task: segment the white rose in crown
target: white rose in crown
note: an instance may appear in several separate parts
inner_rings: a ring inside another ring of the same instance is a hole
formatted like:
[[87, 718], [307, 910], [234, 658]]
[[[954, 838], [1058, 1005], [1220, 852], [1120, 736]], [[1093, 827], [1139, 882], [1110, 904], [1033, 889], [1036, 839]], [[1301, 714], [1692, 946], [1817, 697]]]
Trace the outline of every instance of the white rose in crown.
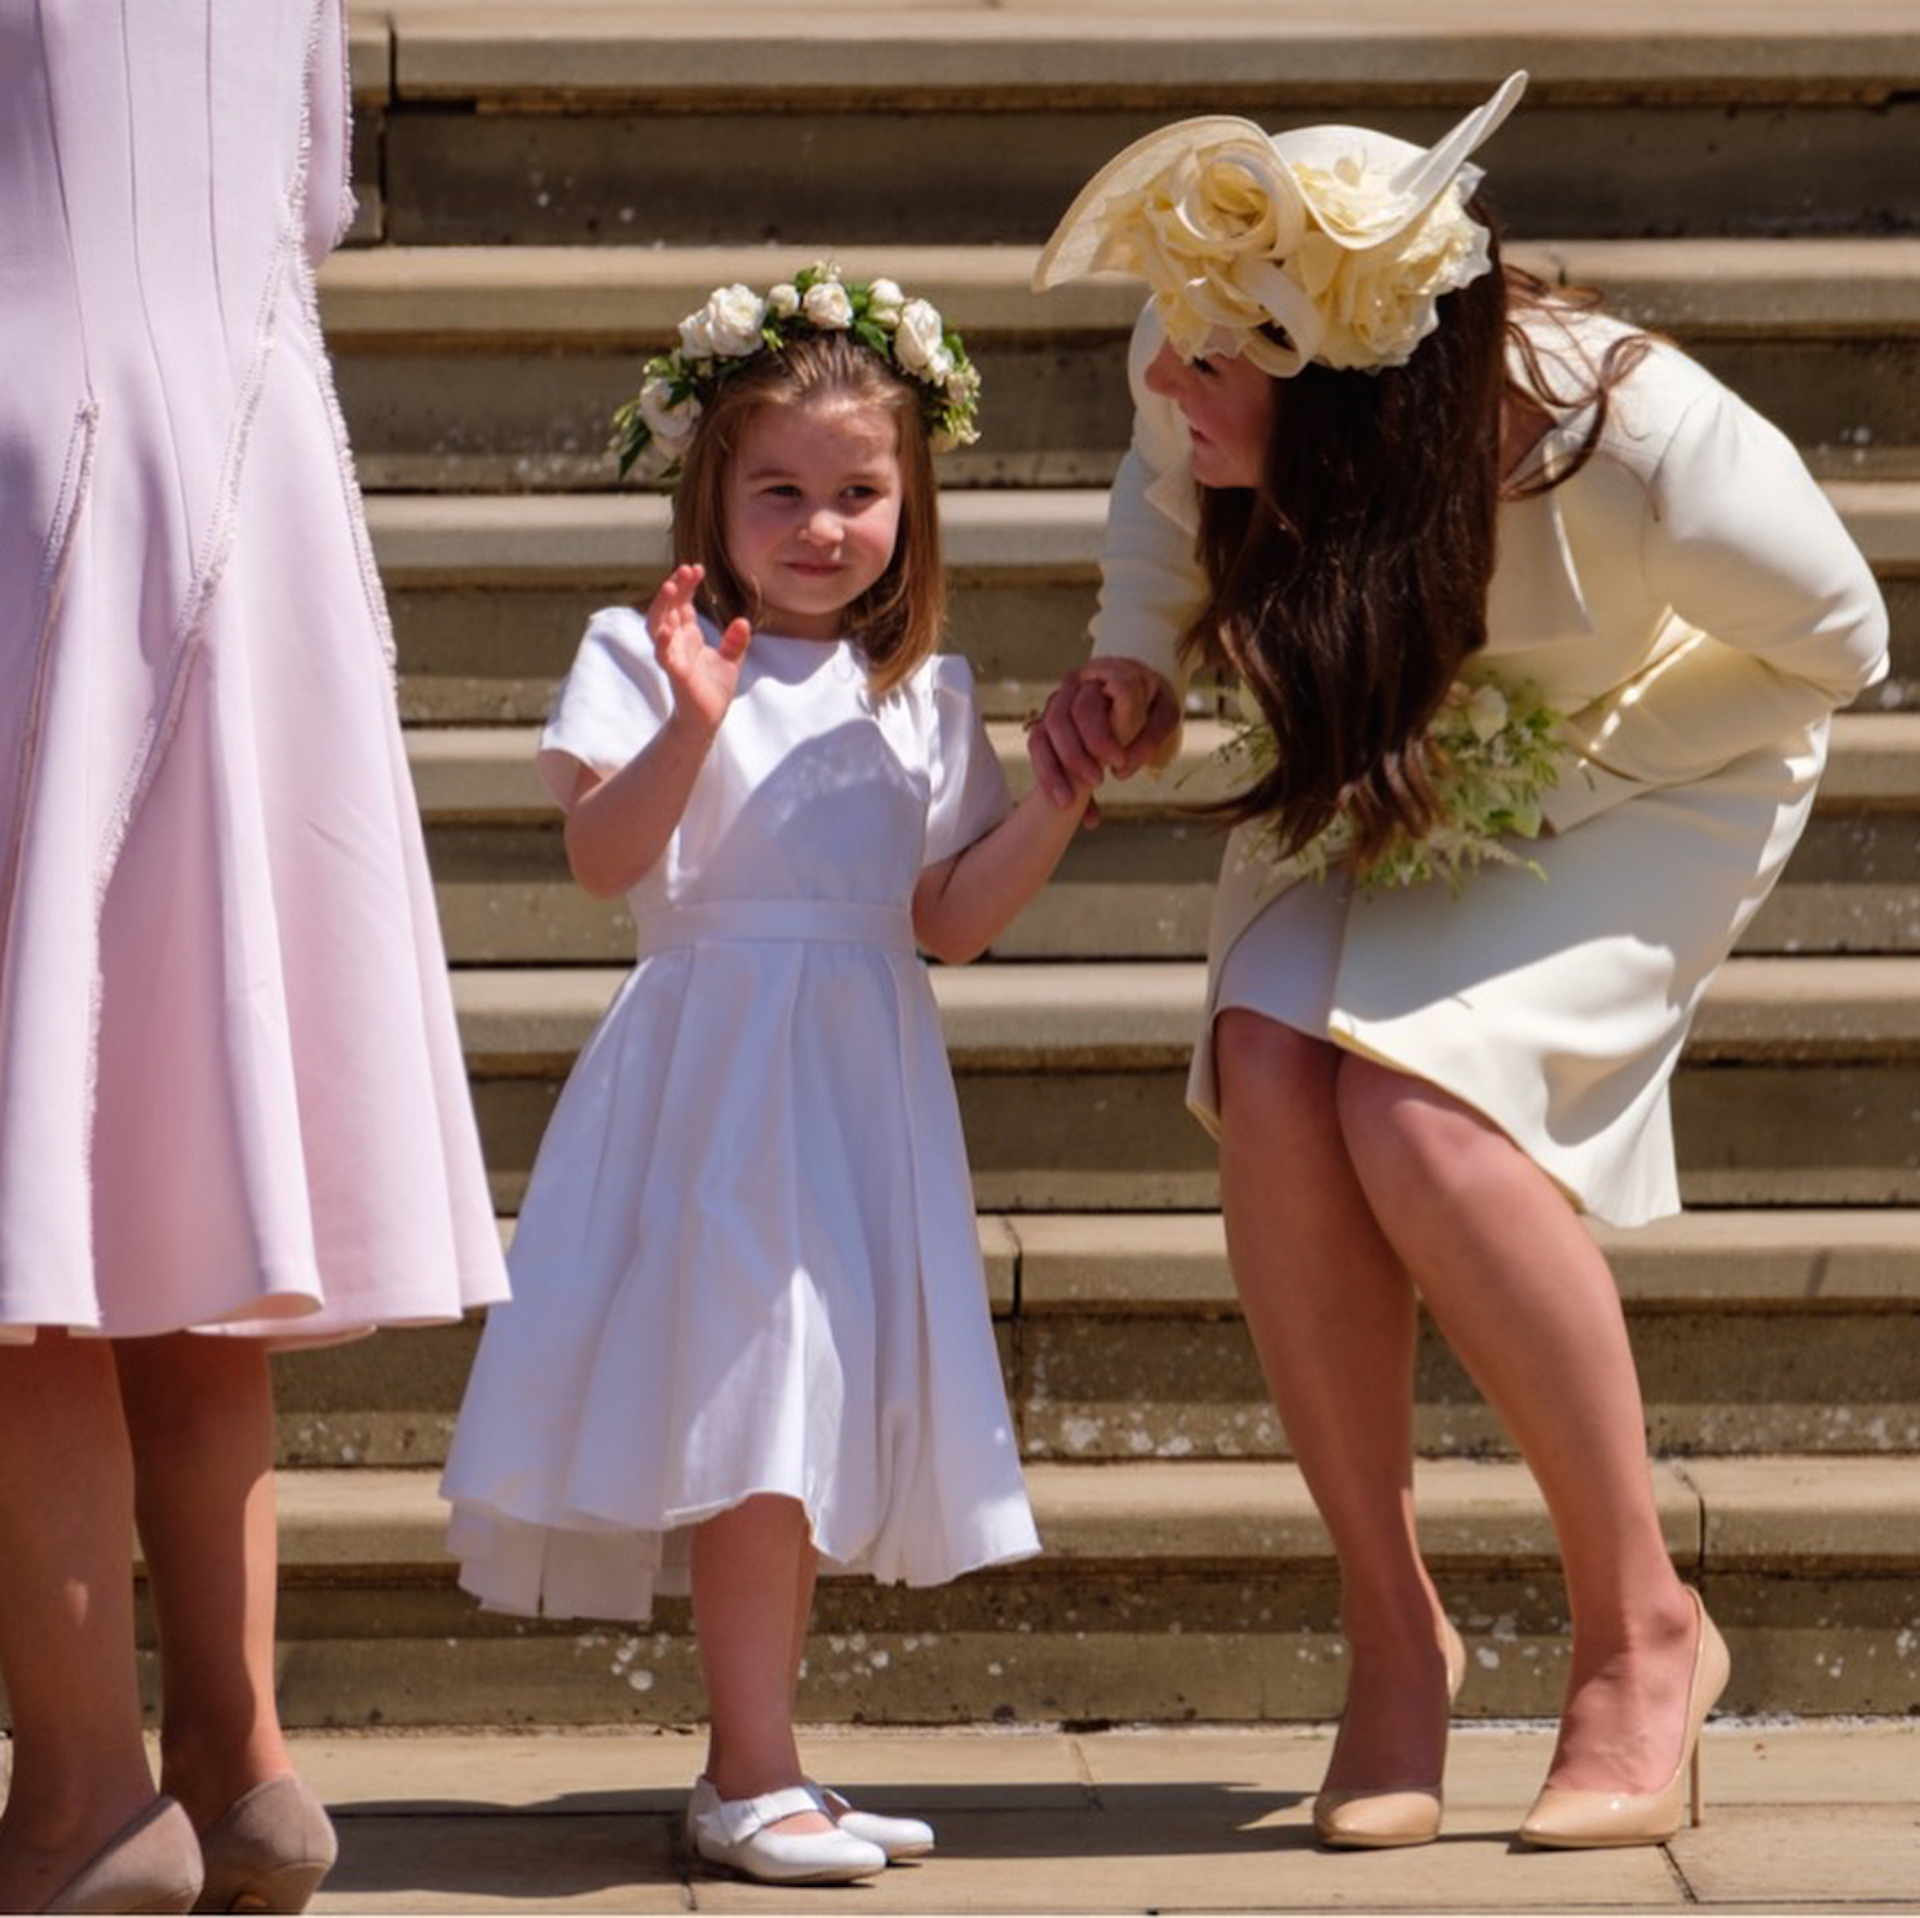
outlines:
[[713, 354], [729, 358], [743, 358], [759, 350], [767, 311], [766, 301], [742, 283], [715, 289], [697, 319]]
[[710, 359], [716, 355], [709, 327], [710, 305], [682, 319], [678, 326], [681, 356], [688, 360]]
[[904, 292], [896, 282], [882, 277], [871, 282], [868, 293], [868, 315], [882, 325], [892, 326], [897, 323], [905, 302]]
[[791, 283], [781, 282], [770, 288], [767, 298], [767, 307], [769, 315], [778, 321], [793, 317], [800, 310], [800, 293]]
[[658, 443], [672, 453], [680, 450], [690, 438], [702, 411], [700, 401], [690, 393], [676, 402], [672, 396], [672, 384], [667, 378], [655, 375], [644, 382], [636, 399], [641, 417]]
[[843, 330], [850, 326], [853, 318], [852, 304], [844, 286], [835, 280], [823, 280], [807, 288], [802, 303], [802, 313], [811, 324], [820, 330]]
[[931, 303], [923, 299], [915, 299], [906, 303], [901, 310], [894, 337], [896, 355], [903, 366], [917, 374], [931, 367], [935, 356], [943, 351], [944, 322], [940, 313]]

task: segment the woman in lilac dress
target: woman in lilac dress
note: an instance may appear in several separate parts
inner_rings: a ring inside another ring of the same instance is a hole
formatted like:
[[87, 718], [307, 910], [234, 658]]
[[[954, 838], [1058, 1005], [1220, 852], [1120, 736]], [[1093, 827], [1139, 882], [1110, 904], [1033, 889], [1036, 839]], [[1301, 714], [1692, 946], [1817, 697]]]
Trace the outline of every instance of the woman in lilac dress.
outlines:
[[[345, 40], [339, 0], [0, 0], [0, 820], [0, 1665], [12, 1715], [12, 1780], [0, 1830], [0, 1910], [162, 1910], [207, 1907], [299, 1910], [333, 1855], [326, 1817], [293, 1776], [273, 1700], [275, 1535], [270, 1347], [344, 1338], [380, 1324], [448, 1319], [505, 1290], [392, 692], [391, 642], [318, 328], [312, 276], [347, 213]], [[137, 1519], [161, 1649], [161, 1796], [141, 1743], [128, 1542]]]

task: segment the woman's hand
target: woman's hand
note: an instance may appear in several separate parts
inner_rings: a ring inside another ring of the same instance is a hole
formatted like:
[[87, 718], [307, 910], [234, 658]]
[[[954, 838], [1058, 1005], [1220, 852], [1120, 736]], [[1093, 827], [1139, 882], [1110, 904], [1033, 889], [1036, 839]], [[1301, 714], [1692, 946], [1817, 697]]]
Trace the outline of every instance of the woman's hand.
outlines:
[[[1028, 730], [1028, 747], [1036, 783], [1056, 806], [1069, 807], [1110, 774], [1125, 779], [1153, 760], [1179, 723], [1179, 710], [1172, 686], [1161, 674], [1135, 660], [1097, 657], [1066, 676]], [[1088, 823], [1096, 823], [1098, 812], [1089, 808]]]
[[676, 718], [710, 735], [718, 730], [737, 688], [741, 664], [752, 635], [746, 619], [736, 619], [726, 628], [717, 646], [708, 646], [695, 613], [695, 597], [705, 571], [700, 565], [690, 564], [677, 567], [661, 586], [647, 609], [646, 622], [657, 660], [673, 687]]

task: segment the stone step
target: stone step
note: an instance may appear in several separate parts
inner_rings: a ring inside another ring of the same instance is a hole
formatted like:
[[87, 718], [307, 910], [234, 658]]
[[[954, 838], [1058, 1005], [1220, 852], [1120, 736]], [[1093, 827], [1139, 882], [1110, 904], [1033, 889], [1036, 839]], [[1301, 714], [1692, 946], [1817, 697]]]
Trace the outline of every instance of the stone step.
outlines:
[[[854, 248], [803, 247], [390, 247], [337, 254], [322, 273], [322, 309], [363, 482], [374, 489], [457, 491], [604, 488], [615, 480], [606, 445], [611, 408], [639, 387], [644, 361], [715, 285], [741, 279], [761, 287], [830, 252], [856, 277], [886, 272], [935, 302], [965, 330], [988, 392], [984, 441], [942, 463], [948, 485], [1105, 484], [1127, 436], [1124, 343], [1141, 301], [1137, 284], [1095, 281], [1041, 296], [1030, 291], [1031, 246]], [[1622, 315], [1672, 335], [1785, 429], [1823, 472], [1839, 477], [1920, 475], [1920, 240], [1877, 237], [1805, 240], [1563, 241], [1515, 248], [1516, 259], [1555, 284], [1598, 286]]]
[[[1140, 1462], [1121, 1465], [1035, 1465], [1029, 1479], [1046, 1551], [1037, 1560], [925, 1591], [823, 1579], [799, 1702], [802, 1720], [887, 1722], [1322, 1719], [1337, 1712], [1346, 1674], [1336, 1637], [1337, 1593], [1324, 1534], [1293, 1468], [1281, 1464]], [[703, 1716], [684, 1601], [666, 1601], [647, 1630], [578, 1621], [537, 1623], [481, 1613], [454, 1584], [432, 1472], [286, 1473], [281, 1482], [280, 1705], [289, 1725], [682, 1722]], [[1919, 1697], [1920, 1482], [1909, 1459], [1786, 1457], [1662, 1462], [1654, 1483], [1669, 1551], [1703, 1592], [1734, 1649], [1734, 1680], [1722, 1708], [1738, 1713], [1902, 1713]], [[1544, 1514], [1527, 1474], [1515, 1464], [1440, 1460], [1417, 1471], [1423, 1545], [1472, 1654], [1461, 1714], [1498, 1717], [1554, 1714], [1564, 1685], [1565, 1609]]]
[[1920, 31], [1903, 0], [1857, 0], [1809, 14], [1756, 0], [1733, 0], [1687, 22], [1653, 0], [1595, 10], [1556, 0], [1468, 0], [1438, 23], [1420, 0], [1368, 0], [1331, 17], [1218, 0], [1173, 20], [1140, 0], [833, 8], [799, 17], [760, 6], [705, 8], [696, 16], [628, 5], [448, 7], [387, 0], [358, 7], [359, 166], [370, 210], [363, 231], [407, 243], [706, 243], [828, 232], [850, 240], [1038, 241], [1092, 169], [1141, 133], [1181, 115], [1236, 111], [1272, 126], [1354, 118], [1426, 142], [1518, 65], [1535, 76], [1526, 107], [1501, 133], [1493, 187], [1515, 233], [1606, 234], [1909, 231], [1920, 225], [1920, 179], [1907, 164], [1920, 118]]
[[[1182, 1109], [1186, 1060], [1201, 1001], [1203, 968], [1195, 962], [1058, 963], [934, 970], [934, 987], [946, 1027], [979, 1203], [1007, 1211], [1206, 1209], [1218, 1203], [1213, 1147]], [[1688, 1203], [1707, 1206], [1920, 1204], [1920, 959], [1810, 957], [1733, 959], [1706, 1000], [1673, 1089], [1683, 1189]], [[568, 1065], [625, 974], [622, 968], [459, 970], [452, 980], [497, 1205], [513, 1212]]]
[[[634, 949], [625, 905], [590, 899], [568, 877], [556, 811], [532, 767], [537, 732], [516, 728], [411, 729], [408, 737], [449, 955], [459, 965], [619, 963]], [[1187, 810], [1226, 791], [1224, 772], [1214, 755], [1231, 734], [1220, 722], [1196, 720], [1187, 729], [1185, 750], [1167, 773], [1116, 785], [1103, 802], [1104, 826], [1077, 838], [1058, 874], [994, 947], [998, 959], [1190, 958], [1204, 955], [1208, 909], [1221, 854], [1218, 831]], [[1742, 939], [1745, 952], [1920, 953], [1920, 712], [1842, 714], [1815, 816], [1776, 893]], [[1010, 721], [990, 728], [1015, 791], [1031, 783], [1021, 727]]]
[[[1920, 1450], [1920, 1210], [1699, 1211], [1632, 1232], [1595, 1228], [1619, 1283], [1645, 1395], [1649, 1439], [1661, 1454], [1729, 1456], [1762, 1453], [1887, 1456]], [[987, 1215], [979, 1219], [981, 1251], [1014, 1422], [1027, 1459], [1067, 1461], [1281, 1457], [1287, 1453], [1240, 1318], [1217, 1213]], [[278, 1364], [279, 1455], [287, 1467], [430, 1467], [442, 1462], [480, 1329], [475, 1320], [287, 1356]], [[1428, 1458], [1505, 1455], [1509, 1442], [1441, 1343], [1424, 1330], [1416, 1375], [1416, 1446]]]
[[[392, 606], [400, 657], [402, 714], [421, 723], [500, 723], [541, 719], [594, 609], [635, 598], [666, 568], [668, 549], [668, 503], [656, 494], [626, 493], [492, 496], [374, 494], [366, 503], [375, 552]], [[972, 660], [987, 711], [1004, 718], [1024, 713], [1084, 656], [1107, 496], [1098, 488], [1049, 487], [1041, 490], [951, 491], [941, 497], [945, 556], [954, 588], [947, 645]], [[1886, 590], [1893, 622], [1893, 676], [1866, 698], [1878, 710], [1920, 705], [1920, 479], [1828, 480], [1827, 491]]]

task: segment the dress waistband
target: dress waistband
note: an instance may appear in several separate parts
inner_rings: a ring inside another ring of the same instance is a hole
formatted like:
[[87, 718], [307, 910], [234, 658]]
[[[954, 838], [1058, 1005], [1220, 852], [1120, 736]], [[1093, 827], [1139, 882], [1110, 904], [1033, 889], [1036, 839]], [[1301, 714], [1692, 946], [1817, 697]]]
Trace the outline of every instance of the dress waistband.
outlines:
[[911, 955], [917, 951], [909, 909], [880, 903], [797, 901], [719, 901], [670, 908], [636, 918], [637, 955], [641, 957], [676, 947], [715, 942], [751, 941], [770, 942], [801, 941], [854, 943], [877, 946]]

